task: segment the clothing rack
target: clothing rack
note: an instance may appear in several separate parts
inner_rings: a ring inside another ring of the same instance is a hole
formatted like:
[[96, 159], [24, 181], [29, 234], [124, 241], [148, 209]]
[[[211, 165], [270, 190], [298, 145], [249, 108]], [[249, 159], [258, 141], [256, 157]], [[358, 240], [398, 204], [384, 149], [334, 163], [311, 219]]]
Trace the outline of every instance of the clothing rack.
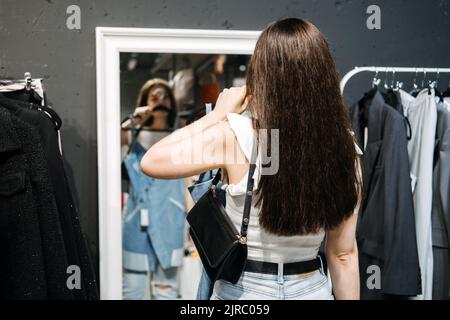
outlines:
[[384, 73], [392, 72], [395, 76], [395, 73], [416, 73], [416, 75], [419, 73], [423, 73], [425, 78], [427, 73], [435, 73], [438, 78], [440, 73], [450, 73], [450, 68], [434, 68], [412, 67], [390, 67], [370, 66], [365, 67], [356, 67], [345, 74], [340, 83], [341, 94], [343, 94], [346, 85], [349, 80], [355, 75], [361, 72], [375, 72], [377, 76], [378, 72], [386, 72]]
[[15, 80], [10, 79], [0, 80], [4, 85], [18, 83], [25, 83], [27, 91], [28, 90], [30, 90], [33, 82], [36, 81], [41, 81], [44, 79], [40, 78], [33, 79], [30, 72], [25, 72], [24, 74], [24, 78], [22, 79], [13, 79]]
[[[34, 88], [37, 93], [42, 99], [44, 106], [45, 104], [45, 92], [42, 78], [33, 79], [30, 72], [24, 72], [24, 79], [10, 79], [0, 80], [0, 92], [5, 92], [19, 90], [24, 88], [27, 92]], [[23, 87], [21, 86], [26, 85]], [[19, 87], [16, 86], [19, 85]]]

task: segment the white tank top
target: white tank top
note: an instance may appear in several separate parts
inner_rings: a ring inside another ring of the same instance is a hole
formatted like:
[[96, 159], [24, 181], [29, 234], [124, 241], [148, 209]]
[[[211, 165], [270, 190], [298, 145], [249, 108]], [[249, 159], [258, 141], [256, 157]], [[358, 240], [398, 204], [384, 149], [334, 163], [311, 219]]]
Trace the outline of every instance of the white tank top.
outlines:
[[[304, 261], [314, 259], [318, 254], [319, 249], [325, 235], [324, 229], [315, 234], [311, 234], [294, 236], [279, 236], [268, 232], [261, 228], [259, 224], [259, 218], [260, 206], [255, 206], [256, 200], [254, 196], [250, 214], [250, 220], [248, 228], [247, 242], [248, 248], [248, 259], [253, 260], [280, 263], [284, 263]], [[252, 123], [251, 115], [248, 110], [241, 114], [229, 113], [227, 119], [230, 127], [234, 133], [241, 149], [249, 162], [251, 158], [252, 144], [255, 138], [255, 134]], [[241, 227], [247, 183], [248, 170], [247, 172], [239, 183], [235, 184], [224, 184], [222, 188], [226, 191], [226, 210], [231, 220], [239, 231]], [[256, 190], [260, 179], [261, 165], [261, 159], [258, 153], [255, 172], [253, 176], [254, 180], [254, 190]], [[362, 154], [358, 147], [357, 149], [358, 154]]]

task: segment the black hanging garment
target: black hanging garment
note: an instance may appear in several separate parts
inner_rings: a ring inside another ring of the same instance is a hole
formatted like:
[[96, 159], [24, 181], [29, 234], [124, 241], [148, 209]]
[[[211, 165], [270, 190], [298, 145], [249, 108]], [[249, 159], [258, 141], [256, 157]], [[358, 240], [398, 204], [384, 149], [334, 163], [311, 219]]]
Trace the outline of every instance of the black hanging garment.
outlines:
[[[76, 205], [74, 195], [71, 189], [65, 166], [65, 162], [59, 150], [58, 133], [57, 128], [61, 127], [61, 120], [54, 110], [50, 113], [42, 111], [41, 106], [35, 104], [31, 102], [26, 102], [9, 99], [0, 94], [0, 105], [7, 109], [12, 114], [37, 129], [36, 138], [40, 139], [42, 145], [51, 183], [51, 193], [55, 199], [60, 226], [62, 233], [62, 240], [65, 248], [67, 261], [68, 265], [77, 265], [80, 269], [81, 288], [72, 290], [74, 299], [99, 299], [98, 288], [95, 273], [85, 237], [82, 231], [81, 224], [79, 220], [78, 208]], [[25, 99], [28, 95], [21, 95], [16, 97]]]
[[[363, 157], [363, 197], [357, 224], [357, 236], [360, 266], [361, 291], [361, 299], [375, 299], [402, 298], [416, 295], [421, 293], [421, 281], [416, 238], [413, 200], [412, 195], [406, 133], [403, 116], [393, 108], [387, 105], [379, 91], [375, 90], [350, 108], [353, 127], [359, 146], [364, 150], [364, 127], [368, 128], [367, 144]], [[381, 272], [381, 286], [377, 288], [372, 276], [378, 267]]]
[[59, 218], [50, 181], [46, 162], [37, 131], [31, 126], [16, 117], [0, 106], [0, 170], [1, 174], [0, 179], [0, 253], [2, 257], [0, 261], [0, 299], [73, 299], [73, 291], [69, 290], [66, 284], [67, 277], [66, 270], [68, 265]]

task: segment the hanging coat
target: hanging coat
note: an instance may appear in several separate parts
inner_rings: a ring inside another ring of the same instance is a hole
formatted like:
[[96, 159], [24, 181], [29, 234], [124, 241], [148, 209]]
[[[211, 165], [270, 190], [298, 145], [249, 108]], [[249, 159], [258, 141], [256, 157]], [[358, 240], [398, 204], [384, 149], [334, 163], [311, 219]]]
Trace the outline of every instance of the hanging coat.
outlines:
[[6, 98], [3, 94], [0, 93], [0, 105], [9, 110], [13, 115], [22, 120], [36, 129], [43, 149], [46, 162], [52, 187], [51, 193], [54, 195], [59, 216], [63, 238], [67, 256], [67, 260], [70, 265], [77, 265], [80, 269], [80, 288], [73, 291], [76, 300], [95, 300], [99, 298], [97, 283], [95, 273], [85, 237], [82, 229], [77, 205], [74, 200], [74, 192], [70, 188], [69, 181], [64, 161], [59, 148], [58, 133], [54, 119], [52, 119], [42, 111], [38, 111], [37, 105], [21, 101]]
[[61, 227], [47, 167], [38, 132], [32, 127], [11, 114], [8, 110], [0, 107], [0, 256], [0, 299], [73, 299], [73, 291], [67, 287], [67, 269], [69, 265], [67, 261]]
[[433, 256], [433, 300], [450, 299], [450, 187], [449, 189], [450, 181], [450, 98], [446, 98], [443, 102], [438, 103], [437, 108], [437, 119], [433, 174], [433, 197], [432, 220]]
[[[357, 237], [359, 254], [361, 287], [361, 299], [382, 299], [392, 295], [399, 296], [413, 296], [421, 293], [420, 273], [416, 237], [413, 204], [405, 127], [403, 116], [393, 108], [386, 104], [379, 91], [376, 91], [373, 98], [364, 106], [362, 102], [354, 104], [350, 110], [354, 132], [360, 147], [364, 150], [363, 161], [363, 197], [358, 219], [357, 230]], [[364, 128], [366, 124], [368, 128], [367, 145], [364, 149]], [[380, 287], [372, 276], [381, 276]], [[379, 269], [380, 274], [374, 274]]]

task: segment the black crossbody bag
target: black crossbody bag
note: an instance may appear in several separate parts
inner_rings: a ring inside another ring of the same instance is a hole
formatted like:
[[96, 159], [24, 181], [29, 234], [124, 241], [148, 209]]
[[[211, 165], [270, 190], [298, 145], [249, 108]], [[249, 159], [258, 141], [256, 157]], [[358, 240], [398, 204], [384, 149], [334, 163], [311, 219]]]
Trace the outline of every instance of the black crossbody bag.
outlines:
[[203, 265], [211, 281], [221, 280], [225, 280], [235, 284], [239, 279], [245, 267], [247, 259], [247, 231], [249, 222], [253, 191], [254, 180], [253, 175], [256, 166], [255, 164], [256, 152], [254, 150], [250, 164], [247, 181], [243, 216], [240, 233], [236, 228], [229, 217], [220, 201], [216, 190], [216, 186], [220, 179], [221, 175], [221, 170], [220, 168], [213, 180], [211, 185], [208, 190], [198, 201], [190, 211], [187, 216], [187, 220], [190, 226], [190, 234], [197, 249]]

